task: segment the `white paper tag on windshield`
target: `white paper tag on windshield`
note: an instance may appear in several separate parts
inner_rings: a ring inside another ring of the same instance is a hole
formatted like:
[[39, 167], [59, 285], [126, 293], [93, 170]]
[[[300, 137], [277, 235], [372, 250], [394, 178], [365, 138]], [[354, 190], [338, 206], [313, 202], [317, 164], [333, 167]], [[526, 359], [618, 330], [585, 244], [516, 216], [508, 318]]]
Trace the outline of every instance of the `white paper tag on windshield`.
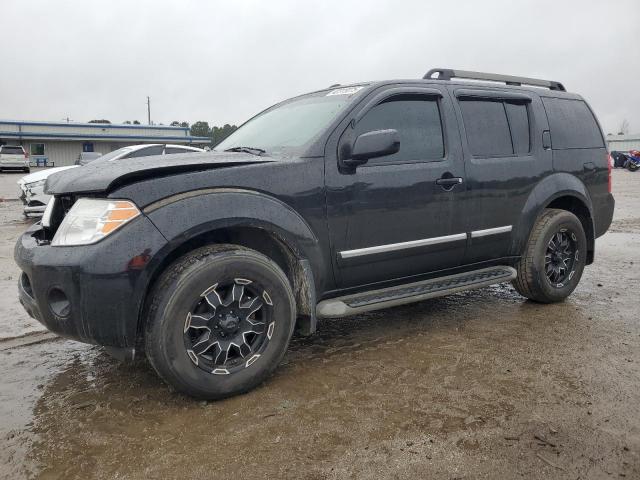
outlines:
[[336, 89], [329, 92], [326, 96], [341, 95], [351, 95], [355, 93], [364, 88], [363, 86], [355, 86], [351, 87], [345, 87]]

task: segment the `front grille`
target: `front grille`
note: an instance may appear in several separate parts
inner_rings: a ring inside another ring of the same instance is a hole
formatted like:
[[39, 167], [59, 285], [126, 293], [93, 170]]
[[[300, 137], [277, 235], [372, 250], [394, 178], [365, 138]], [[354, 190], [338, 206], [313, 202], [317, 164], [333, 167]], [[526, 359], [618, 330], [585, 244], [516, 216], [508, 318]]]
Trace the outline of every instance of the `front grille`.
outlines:
[[75, 202], [76, 198], [70, 195], [65, 195], [56, 197], [51, 214], [49, 227], [45, 229], [45, 240], [51, 241], [64, 218]]

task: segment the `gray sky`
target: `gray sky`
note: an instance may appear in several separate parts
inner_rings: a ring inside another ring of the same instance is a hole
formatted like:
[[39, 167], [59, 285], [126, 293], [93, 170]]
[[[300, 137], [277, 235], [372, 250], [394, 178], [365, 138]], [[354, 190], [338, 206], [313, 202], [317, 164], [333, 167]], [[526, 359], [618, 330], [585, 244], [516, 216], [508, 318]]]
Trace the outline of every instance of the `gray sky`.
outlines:
[[606, 132], [616, 131], [623, 119], [628, 119], [631, 132], [640, 132], [640, 0], [524, 1], [344, 1], [210, 1], [120, 0], [98, 1], [2, 0], [0, 19], [1, 68], [0, 81], [0, 119], [60, 120], [68, 116], [76, 122], [105, 117], [113, 122], [132, 120], [146, 121], [146, 95], [152, 96], [152, 121], [159, 122], [207, 120], [210, 124], [240, 123], [254, 113], [282, 99], [333, 84], [392, 78], [420, 78], [430, 67], [448, 67], [547, 78], [563, 82], [568, 90], [582, 94], [592, 105]]

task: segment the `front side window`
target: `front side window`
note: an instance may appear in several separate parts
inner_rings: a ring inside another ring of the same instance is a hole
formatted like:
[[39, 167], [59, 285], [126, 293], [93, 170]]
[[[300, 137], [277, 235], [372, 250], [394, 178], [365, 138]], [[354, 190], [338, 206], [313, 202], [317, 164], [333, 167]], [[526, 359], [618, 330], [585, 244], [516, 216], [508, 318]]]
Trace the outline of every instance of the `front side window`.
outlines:
[[397, 153], [371, 160], [369, 164], [393, 163], [419, 161], [437, 160], [444, 158], [444, 139], [439, 107], [437, 99], [431, 97], [418, 95], [399, 95], [390, 98], [372, 108], [355, 126], [354, 139], [361, 134], [377, 130], [393, 129], [397, 130], [400, 138], [400, 149]]

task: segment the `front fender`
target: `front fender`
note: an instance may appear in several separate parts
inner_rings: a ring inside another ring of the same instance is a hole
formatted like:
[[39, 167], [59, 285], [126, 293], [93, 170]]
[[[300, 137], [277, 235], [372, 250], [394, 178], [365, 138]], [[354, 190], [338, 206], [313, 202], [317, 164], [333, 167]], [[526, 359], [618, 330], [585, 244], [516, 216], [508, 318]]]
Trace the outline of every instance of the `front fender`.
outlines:
[[213, 188], [193, 191], [172, 196], [151, 204], [144, 208], [144, 212], [168, 241], [166, 249], [167, 254], [185, 242], [200, 235], [220, 229], [235, 227], [247, 227], [263, 229], [275, 236], [289, 246], [299, 258], [308, 260], [313, 267], [313, 275], [317, 286], [322, 278], [326, 278], [325, 263], [318, 238], [303, 217], [287, 204], [278, 199], [252, 190], [228, 188]]
[[[520, 256], [524, 250], [531, 231], [537, 219], [545, 208], [555, 200], [564, 197], [573, 197], [582, 203], [589, 210], [589, 220], [592, 226], [591, 231], [593, 233], [593, 205], [588, 190], [582, 181], [569, 173], [558, 172], [544, 178], [533, 188], [526, 202], [521, 215], [515, 227], [511, 249], [511, 255]], [[592, 244], [594, 238], [588, 238], [588, 242]]]

